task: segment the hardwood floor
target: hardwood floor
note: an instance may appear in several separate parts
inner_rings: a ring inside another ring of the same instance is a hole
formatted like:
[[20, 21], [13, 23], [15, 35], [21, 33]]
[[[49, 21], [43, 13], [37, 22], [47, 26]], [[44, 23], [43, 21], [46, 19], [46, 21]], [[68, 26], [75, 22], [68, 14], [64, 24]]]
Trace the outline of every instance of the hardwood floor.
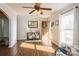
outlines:
[[[0, 56], [54, 56], [55, 55], [55, 49], [57, 48], [56, 46], [54, 47], [54, 44], [53, 47], [46, 47], [46, 46], [42, 45], [42, 43], [28, 43], [29, 42], [19, 41], [17, 43], [14, 47], [11, 48], [7, 48], [7, 47], [0, 47]], [[54, 47], [54, 48], [53, 47]]]

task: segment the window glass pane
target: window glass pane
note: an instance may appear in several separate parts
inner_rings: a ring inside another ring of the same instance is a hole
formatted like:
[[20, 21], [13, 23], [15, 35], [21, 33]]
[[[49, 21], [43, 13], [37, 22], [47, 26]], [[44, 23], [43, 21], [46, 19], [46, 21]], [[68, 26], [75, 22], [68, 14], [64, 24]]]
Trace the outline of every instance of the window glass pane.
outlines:
[[61, 43], [65, 43], [70, 46], [74, 45], [73, 44], [73, 30], [74, 26], [73, 28], [74, 22], [74, 12], [72, 11], [70, 11], [66, 13], [62, 15], [61, 14], [60, 25], [60, 41]]
[[68, 14], [70, 15], [67, 15], [63, 17], [62, 18], [62, 29], [73, 29], [73, 18], [74, 20], [73, 16], [75, 15], [71, 14]]
[[61, 32], [62, 34], [62, 38], [61, 42], [64, 43], [65, 43], [71, 46], [73, 45], [73, 31], [72, 30], [68, 31], [70, 30], [66, 30]]

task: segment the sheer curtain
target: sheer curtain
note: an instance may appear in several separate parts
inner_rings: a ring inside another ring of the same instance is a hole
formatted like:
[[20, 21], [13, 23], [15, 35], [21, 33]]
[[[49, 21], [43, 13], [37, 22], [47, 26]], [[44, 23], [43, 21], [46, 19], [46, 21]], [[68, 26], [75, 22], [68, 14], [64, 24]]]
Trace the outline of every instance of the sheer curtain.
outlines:
[[79, 48], [79, 7], [77, 6], [73, 9], [75, 9], [75, 14], [74, 27], [74, 47], [75, 47]]
[[63, 43], [68, 45], [69, 46], [73, 46], [73, 38], [74, 26], [74, 10], [71, 10], [61, 15], [60, 16], [60, 44], [62, 44]]

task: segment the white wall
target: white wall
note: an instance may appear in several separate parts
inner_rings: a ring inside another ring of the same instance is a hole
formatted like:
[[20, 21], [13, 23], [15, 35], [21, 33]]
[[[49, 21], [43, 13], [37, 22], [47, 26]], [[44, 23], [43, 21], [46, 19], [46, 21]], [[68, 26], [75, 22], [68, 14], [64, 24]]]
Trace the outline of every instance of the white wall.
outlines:
[[55, 25], [56, 20], [59, 20], [59, 15], [54, 15], [56, 16], [52, 16], [51, 21], [52, 22], [54, 22], [54, 24], [51, 28], [51, 39], [52, 43], [56, 44], [57, 46], [59, 43], [59, 25]]
[[[25, 14], [27, 15], [18, 15], [18, 40], [22, 40], [27, 39], [27, 32], [32, 31], [36, 31], [37, 30], [41, 31], [41, 22], [42, 20], [46, 20], [47, 19], [36, 17], [38, 16], [33, 15], [29, 14], [31, 15], [27, 14], [29, 15]], [[38, 21], [38, 28], [28, 28], [28, 21]]]
[[17, 14], [10, 8], [5, 4], [0, 4], [0, 10], [4, 12], [5, 12], [5, 13], [9, 19], [9, 47], [12, 47], [17, 41]]

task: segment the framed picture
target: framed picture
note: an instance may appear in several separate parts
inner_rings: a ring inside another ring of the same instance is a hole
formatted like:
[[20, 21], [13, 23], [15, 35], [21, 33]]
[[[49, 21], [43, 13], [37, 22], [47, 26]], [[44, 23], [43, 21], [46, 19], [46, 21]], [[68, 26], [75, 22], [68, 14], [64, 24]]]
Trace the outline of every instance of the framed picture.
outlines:
[[48, 27], [48, 21], [42, 21], [42, 28], [44, 28]]
[[54, 25], [54, 20], [51, 24], [51, 27], [55, 26]]
[[28, 21], [28, 27], [31, 28], [38, 28], [38, 21]]

